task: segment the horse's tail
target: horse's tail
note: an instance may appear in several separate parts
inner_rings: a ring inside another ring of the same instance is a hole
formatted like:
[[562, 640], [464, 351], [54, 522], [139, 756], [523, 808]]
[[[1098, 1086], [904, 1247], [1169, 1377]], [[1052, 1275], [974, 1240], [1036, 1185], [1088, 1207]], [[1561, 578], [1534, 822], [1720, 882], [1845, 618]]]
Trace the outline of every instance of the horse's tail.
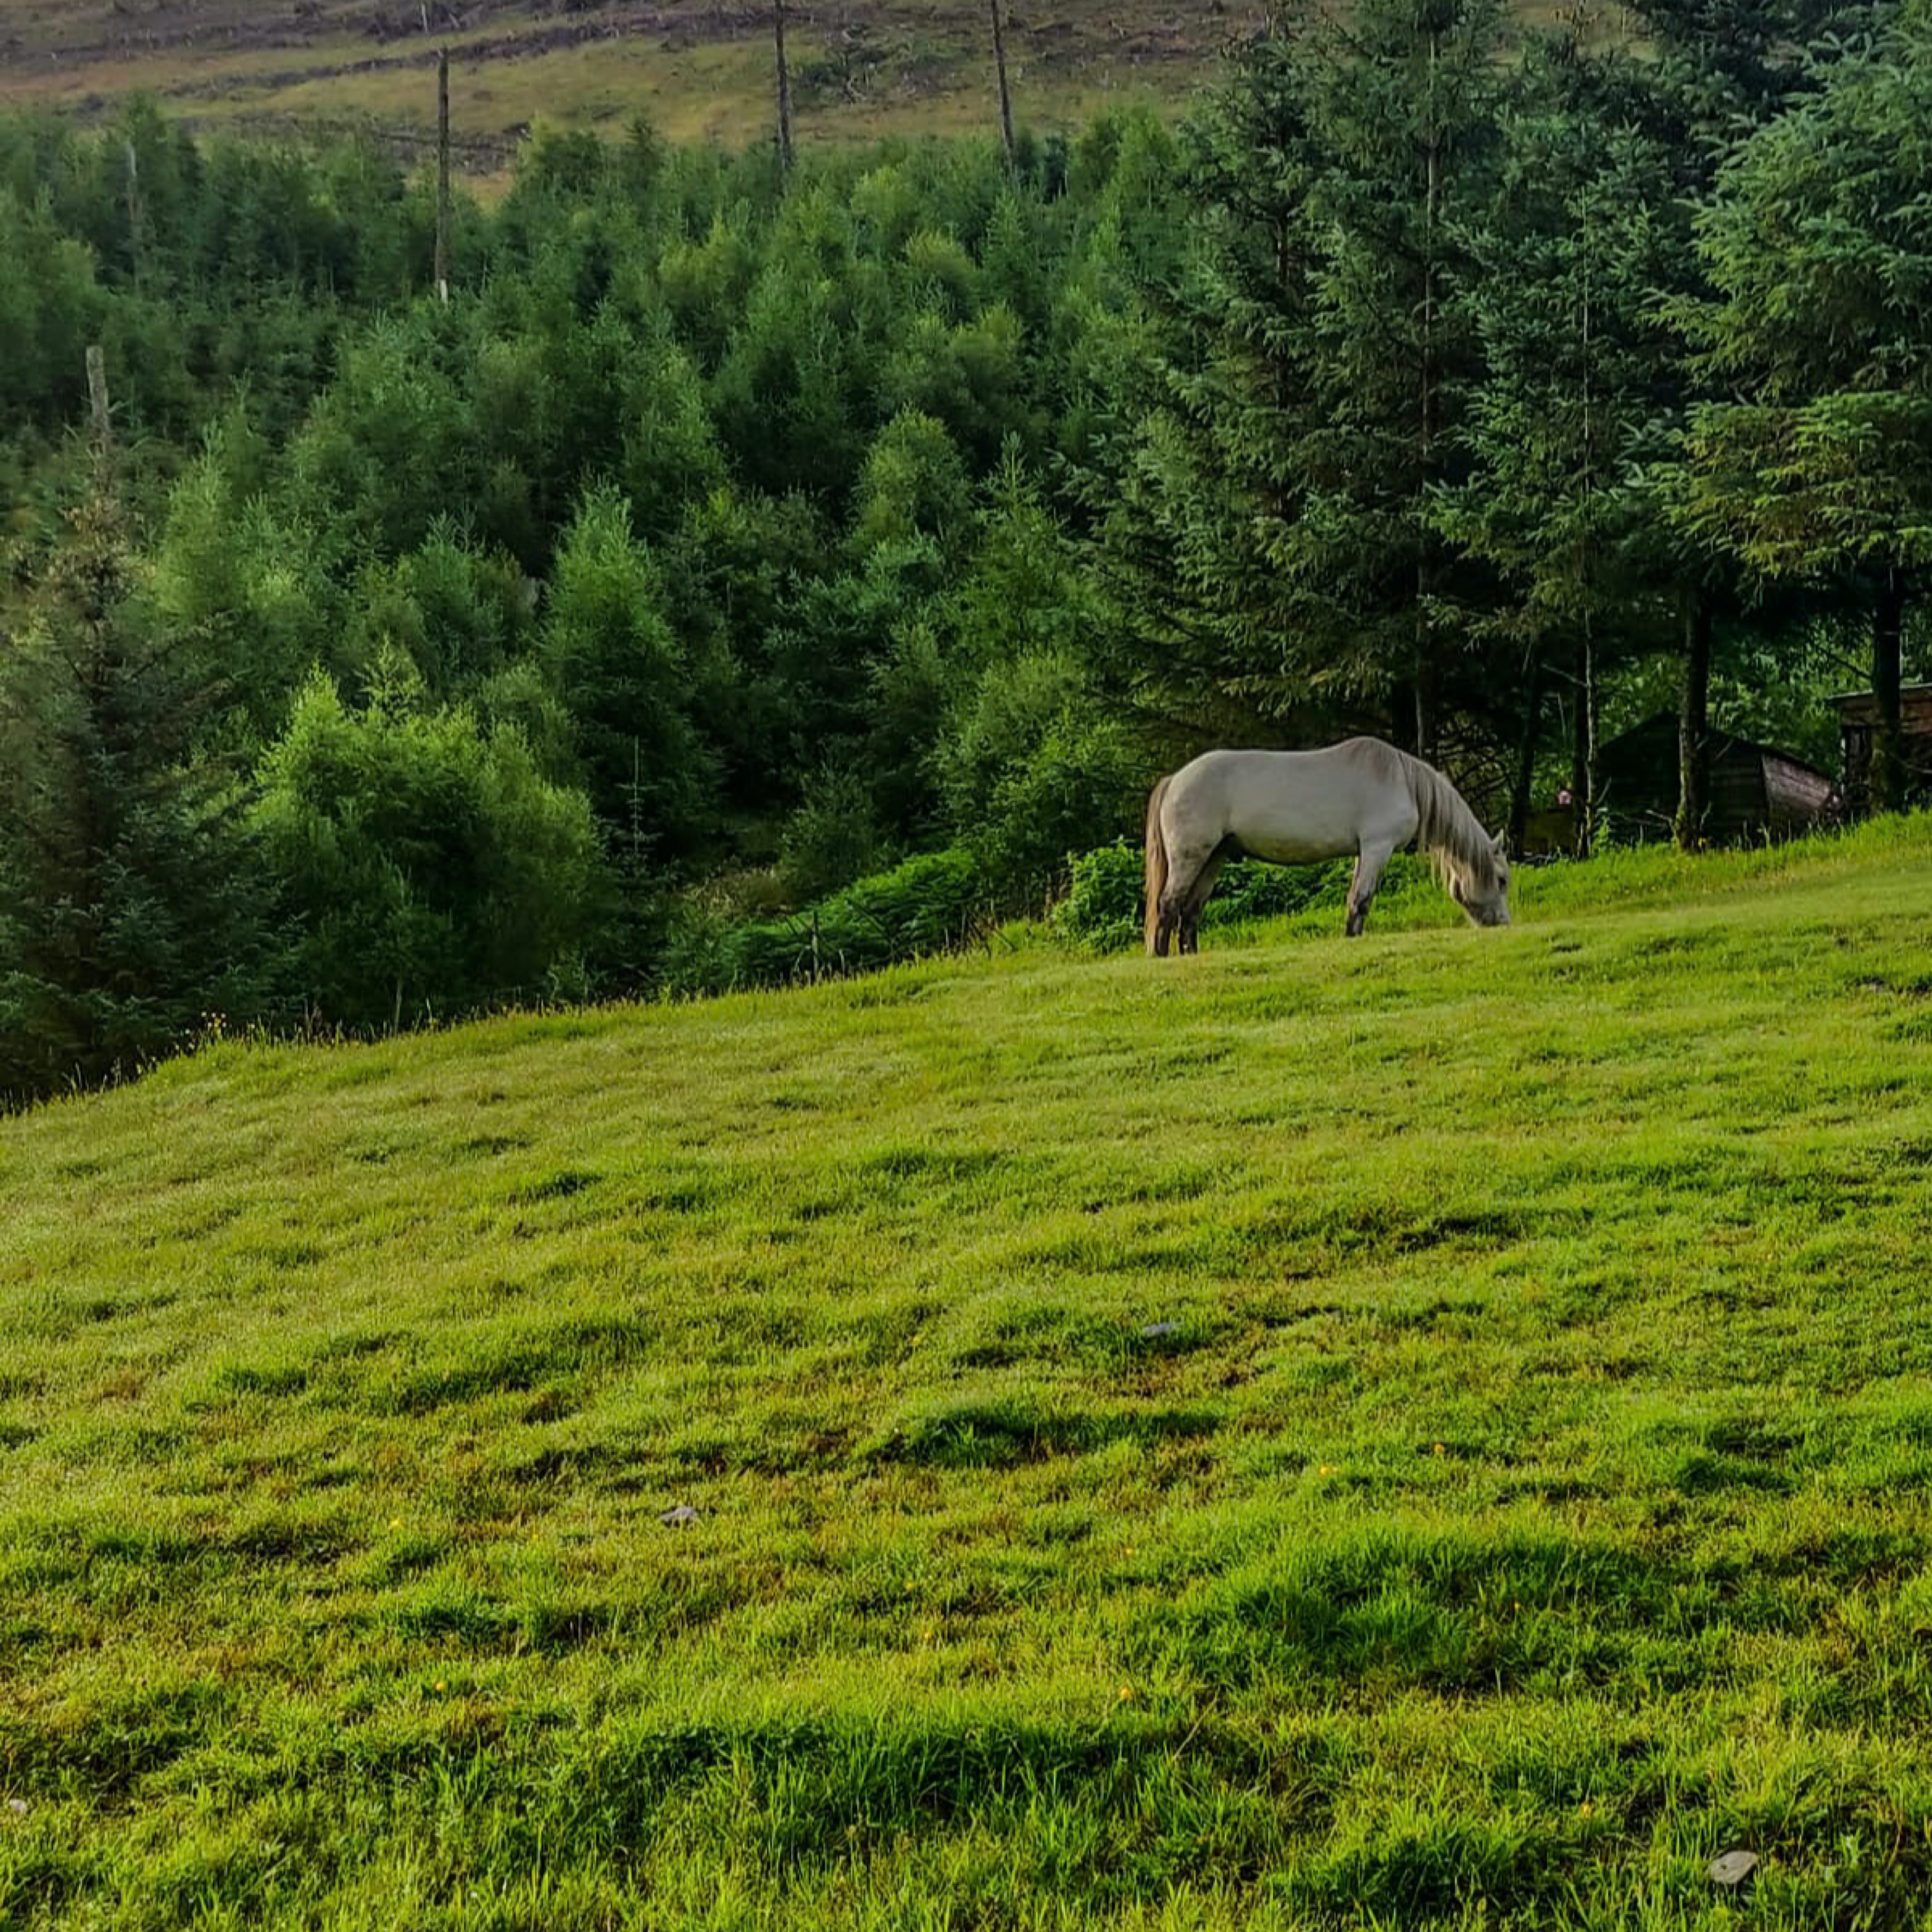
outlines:
[[1144, 886], [1145, 896], [1144, 939], [1146, 952], [1151, 956], [1155, 951], [1160, 920], [1160, 901], [1167, 882], [1168, 864], [1160, 819], [1160, 808], [1171, 780], [1171, 776], [1161, 778], [1152, 790], [1148, 805], [1145, 825]]

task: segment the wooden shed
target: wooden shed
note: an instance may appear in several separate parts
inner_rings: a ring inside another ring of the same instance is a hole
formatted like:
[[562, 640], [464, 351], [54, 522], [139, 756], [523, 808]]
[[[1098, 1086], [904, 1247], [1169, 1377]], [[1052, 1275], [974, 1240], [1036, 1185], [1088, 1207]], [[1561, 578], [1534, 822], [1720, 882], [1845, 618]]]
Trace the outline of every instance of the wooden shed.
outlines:
[[[1879, 715], [1876, 695], [1868, 690], [1839, 695], [1832, 700], [1839, 713], [1844, 794], [1848, 808], [1860, 813], [1868, 808], [1873, 736]], [[1907, 799], [1922, 799], [1932, 790], [1932, 684], [1905, 686], [1900, 690], [1900, 748], [1905, 768]]]
[[[1832, 778], [1792, 754], [1713, 730], [1708, 732], [1709, 779], [1702, 836], [1712, 844], [1735, 844], [1797, 836], [1834, 814], [1838, 794]], [[1678, 721], [1672, 712], [1660, 712], [1599, 748], [1598, 770], [1602, 801], [1618, 838], [1639, 840], [1672, 836], [1680, 792]]]

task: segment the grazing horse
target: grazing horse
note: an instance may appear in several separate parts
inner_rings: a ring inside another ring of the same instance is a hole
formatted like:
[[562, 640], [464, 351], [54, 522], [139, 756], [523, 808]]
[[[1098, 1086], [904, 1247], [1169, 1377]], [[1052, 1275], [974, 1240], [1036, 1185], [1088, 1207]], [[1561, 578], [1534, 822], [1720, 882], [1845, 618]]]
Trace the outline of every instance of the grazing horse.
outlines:
[[1357, 737], [1324, 749], [1305, 752], [1211, 750], [1155, 784], [1145, 819], [1146, 947], [1150, 954], [1165, 956], [1177, 936], [1181, 952], [1198, 950], [1198, 921], [1220, 867], [1229, 856], [1243, 854], [1278, 864], [1305, 864], [1353, 855], [1355, 862], [1345, 931], [1350, 938], [1360, 934], [1382, 871], [1393, 853], [1413, 841], [1430, 855], [1450, 896], [1480, 926], [1507, 925], [1508, 870], [1501, 841], [1491, 837], [1449, 781], [1426, 763], [1375, 738]]

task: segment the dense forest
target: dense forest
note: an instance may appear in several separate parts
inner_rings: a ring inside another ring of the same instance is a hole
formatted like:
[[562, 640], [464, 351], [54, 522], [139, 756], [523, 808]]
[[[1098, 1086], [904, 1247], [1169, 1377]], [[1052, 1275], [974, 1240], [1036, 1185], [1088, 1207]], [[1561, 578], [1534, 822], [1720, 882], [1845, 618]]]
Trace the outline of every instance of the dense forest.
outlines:
[[[0, 133], [0, 1094], [15, 1100], [106, 1076], [223, 1028], [380, 1029], [500, 1003], [701, 989], [948, 943], [989, 915], [1040, 904], [1072, 854], [1134, 832], [1150, 778], [1206, 743], [1301, 744], [1368, 728], [1434, 759], [1514, 835], [1564, 786], [1584, 850], [1599, 824], [1594, 752], [1609, 726], [1670, 706], [1685, 721], [1678, 836], [1700, 838], [1706, 718], [1832, 757], [1823, 692], [1869, 681], [1893, 720], [1932, 530], [1932, 12], [1825, 0], [1640, 0], [1633, 35], [1585, 20], [1532, 33], [1487, 0], [1367, 0], [1244, 46], [1185, 121], [1102, 120], [1074, 140], [933, 142], [782, 158], [549, 131], [532, 139], [500, 200], [458, 200], [446, 301], [435, 288], [435, 186], [363, 144], [306, 150], [194, 140], [139, 104], [95, 132], [16, 114]], [[1869, 802], [1908, 802], [1896, 725], [1877, 734]], [[91, 411], [88, 346], [98, 345], [106, 413]]]

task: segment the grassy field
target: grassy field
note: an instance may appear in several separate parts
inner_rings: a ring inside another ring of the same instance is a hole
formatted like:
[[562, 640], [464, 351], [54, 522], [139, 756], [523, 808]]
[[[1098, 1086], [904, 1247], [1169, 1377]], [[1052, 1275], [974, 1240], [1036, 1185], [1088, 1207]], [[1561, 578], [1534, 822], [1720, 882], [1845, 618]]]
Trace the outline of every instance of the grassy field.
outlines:
[[[446, 44], [452, 55], [452, 113], [458, 163], [479, 183], [500, 183], [518, 143], [538, 121], [616, 132], [642, 112], [665, 136], [737, 146], [770, 139], [773, 119], [770, 15], [764, 0], [0, 0], [0, 102], [32, 103], [96, 120], [136, 91], [150, 93], [188, 125], [281, 137], [368, 128], [410, 158], [424, 154], [435, 124], [434, 47]], [[788, 0], [796, 136], [802, 145], [997, 130], [989, 24], [985, 0]], [[1045, 8], [1007, 0], [1010, 74], [1016, 120], [1036, 134], [1077, 130], [1104, 110], [1148, 106], [1177, 112], [1215, 72], [1228, 46], [1256, 31], [1268, 13], [1264, 0], [1057, 0]], [[1590, 17], [1594, 32], [1627, 40], [1636, 29], [1621, 0], [1611, 0]], [[1544, 22], [1568, 14], [1565, 0], [1513, 0], [1522, 18]]]
[[[489, 176], [537, 120], [617, 130], [640, 111], [667, 136], [740, 145], [770, 136], [773, 112], [770, 8], [764, 3], [728, 7], [715, 0], [474, 1], [428, 8], [434, 33], [423, 33], [419, 0], [313, 0], [265, 8], [252, 0], [0, 0], [0, 100], [32, 101], [92, 118], [111, 111], [130, 91], [148, 91], [190, 124], [280, 134], [363, 124], [410, 145], [434, 130], [434, 47], [447, 44], [452, 56], [452, 117], [463, 163]], [[897, 135], [998, 131], [989, 26], [983, 0], [791, 0], [788, 36], [800, 142], [848, 141]], [[1016, 117], [1036, 131], [1076, 129], [1107, 106], [1180, 104], [1212, 71], [1224, 46], [1262, 18], [1260, 0], [1177, 6], [1166, 0], [1058, 0], [1047, 9], [1013, 5], [1008, 51]]]
[[[516, 1018], [358, 1048], [215, 1046], [121, 1091], [0, 1124], [0, 1925], [34, 1926], [1906, 1928], [1932, 1924], [1932, 822], [1781, 853], [1694, 861], [1642, 854], [1520, 876], [1515, 927], [1471, 932], [1437, 898], [1359, 944], [1276, 927], [1182, 962], [1069, 960], [1038, 941], [841, 985], [687, 1006]], [[1722, 1892], [1706, 1866], [1733, 1847], [1761, 1860], [1741, 1892]]]

